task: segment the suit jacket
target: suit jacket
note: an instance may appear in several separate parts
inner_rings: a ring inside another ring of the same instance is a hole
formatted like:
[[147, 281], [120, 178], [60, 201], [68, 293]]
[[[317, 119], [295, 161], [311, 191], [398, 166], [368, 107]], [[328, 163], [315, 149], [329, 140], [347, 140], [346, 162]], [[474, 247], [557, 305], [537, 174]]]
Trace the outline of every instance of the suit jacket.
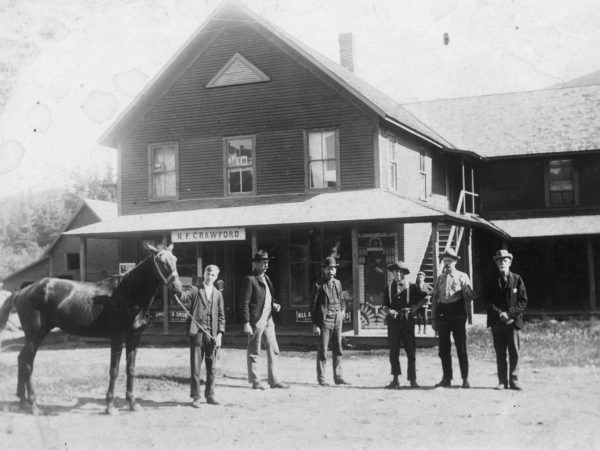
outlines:
[[[399, 293], [396, 287], [396, 281], [394, 280], [387, 285], [384, 294], [383, 306], [399, 311], [403, 308], [409, 308], [415, 306], [421, 307], [422, 305], [426, 303], [426, 293], [415, 284], [411, 283], [406, 280], [401, 281], [401, 289]], [[409, 314], [407, 319], [412, 320], [413, 316]]]
[[509, 318], [513, 319], [516, 328], [520, 330], [523, 326], [523, 313], [527, 306], [528, 299], [524, 283], [521, 277], [517, 274], [509, 272], [507, 279], [507, 287], [503, 288], [500, 274], [489, 282], [487, 286], [486, 299], [488, 303], [487, 314], [487, 326], [492, 327], [497, 321], [501, 320], [499, 317], [502, 312], [506, 312]]
[[[225, 333], [225, 325], [224, 302], [221, 292], [214, 286], [212, 296], [212, 306], [210, 310], [208, 308], [208, 301], [204, 284], [201, 284], [199, 288], [194, 286], [188, 291], [182, 294], [181, 300], [188, 308], [193, 317], [211, 333], [214, 338], [219, 333]], [[187, 321], [188, 333], [189, 336], [194, 336], [200, 331], [197, 325], [188, 317]], [[212, 317], [209, 324], [209, 317]]]
[[[313, 324], [320, 327], [323, 325], [323, 321], [327, 314], [329, 303], [331, 300], [324, 286], [327, 282], [324, 278], [316, 284], [316, 290], [311, 307], [311, 316]], [[345, 312], [346, 308], [346, 303], [341, 299], [342, 289], [341, 282], [337, 279], [334, 278], [334, 287], [339, 294], [342, 311]]]
[[[255, 325], [259, 321], [264, 307], [266, 296], [266, 289], [269, 288], [272, 299], [272, 304], [276, 304], [274, 289], [269, 277], [265, 273], [265, 280], [266, 284], [260, 281], [257, 272], [252, 272], [254, 273], [243, 278], [242, 282], [240, 298], [241, 312], [244, 323], [249, 321], [251, 325]], [[272, 312], [275, 310], [272, 306]]]

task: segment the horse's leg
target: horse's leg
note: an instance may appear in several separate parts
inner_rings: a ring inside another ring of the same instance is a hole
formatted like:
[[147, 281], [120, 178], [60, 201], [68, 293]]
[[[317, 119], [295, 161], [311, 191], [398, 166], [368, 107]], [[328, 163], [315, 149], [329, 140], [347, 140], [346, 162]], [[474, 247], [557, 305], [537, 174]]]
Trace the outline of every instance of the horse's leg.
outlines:
[[136, 357], [141, 335], [140, 333], [132, 332], [133, 333], [128, 333], [126, 341], [126, 364], [127, 378], [126, 397], [129, 402], [130, 408], [133, 411], [139, 411], [143, 410], [142, 406], [137, 403], [134, 394], [135, 369]]
[[[33, 336], [27, 336], [25, 344], [18, 358], [19, 366], [17, 394], [20, 399], [20, 404], [21, 408], [31, 407], [32, 413], [37, 414], [39, 410], [36, 400], [35, 391], [33, 387], [32, 378], [34, 360], [38, 349], [46, 335], [35, 335]], [[27, 390], [27, 397], [24, 395]]]
[[118, 413], [117, 409], [114, 405], [114, 389], [119, 370], [119, 365], [121, 357], [123, 344], [123, 335], [118, 335], [111, 338], [111, 354], [109, 374], [110, 377], [108, 390], [106, 396], [107, 406], [106, 413], [113, 415]]

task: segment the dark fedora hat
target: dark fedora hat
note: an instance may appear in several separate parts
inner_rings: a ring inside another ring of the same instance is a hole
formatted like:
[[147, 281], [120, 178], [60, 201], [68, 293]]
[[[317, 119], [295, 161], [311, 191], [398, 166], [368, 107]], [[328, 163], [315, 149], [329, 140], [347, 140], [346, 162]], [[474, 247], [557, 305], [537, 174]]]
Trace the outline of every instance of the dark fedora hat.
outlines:
[[274, 258], [269, 257], [267, 251], [265, 250], [258, 250], [258, 251], [254, 256], [252, 260], [254, 262], [256, 262], [266, 260], [271, 260]]
[[339, 267], [339, 264], [337, 264], [336, 259], [332, 257], [326, 257], [322, 265], [322, 267], [326, 268], [327, 267]]
[[455, 250], [451, 248], [448, 248], [440, 255], [440, 259], [446, 258], [450, 258], [454, 259], [458, 261], [460, 258], [461, 257], [457, 255]]
[[403, 272], [405, 274], [409, 274], [410, 272], [408, 268], [404, 262], [402, 261], [397, 261], [387, 267], [389, 271], [394, 271], [399, 270]]
[[513, 258], [513, 255], [505, 249], [501, 249], [497, 251], [494, 256], [493, 259], [495, 261], [499, 259], [509, 258], [512, 262]]

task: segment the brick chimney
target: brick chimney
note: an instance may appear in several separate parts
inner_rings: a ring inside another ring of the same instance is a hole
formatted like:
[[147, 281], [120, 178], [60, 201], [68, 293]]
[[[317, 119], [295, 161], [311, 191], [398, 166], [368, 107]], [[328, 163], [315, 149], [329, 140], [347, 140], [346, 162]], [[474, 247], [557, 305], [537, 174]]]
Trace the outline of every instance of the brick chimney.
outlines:
[[353, 52], [353, 38], [352, 33], [341, 33], [338, 39], [340, 51], [340, 64], [347, 69], [352, 72], [354, 71]]

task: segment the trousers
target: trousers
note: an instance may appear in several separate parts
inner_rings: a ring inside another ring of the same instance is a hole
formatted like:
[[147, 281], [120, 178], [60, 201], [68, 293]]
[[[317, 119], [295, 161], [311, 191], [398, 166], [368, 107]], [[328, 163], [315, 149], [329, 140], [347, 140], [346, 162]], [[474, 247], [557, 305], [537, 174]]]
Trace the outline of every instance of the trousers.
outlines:
[[327, 348], [331, 344], [333, 367], [334, 383], [343, 379], [342, 364], [342, 358], [343, 354], [342, 347], [342, 328], [345, 312], [339, 311], [334, 313], [328, 313], [324, 319], [321, 328], [321, 333], [317, 351], [317, 381], [322, 384], [325, 380], [325, 372], [327, 360]]
[[[518, 366], [520, 347], [520, 336], [519, 331], [514, 326], [505, 324], [499, 320], [492, 328], [492, 333], [497, 365], [497, 372], [499, 383], [507, 386], [509, 382], [518, 381]], [[508, 353], [508, 367], [507, 364], [507, 351]]]
[[467, 378], [469, 369], [468, 362], [466, 331], [466, 324], [467, 316], [462, 302], [459, 301], [451, 304], [438, 304], [436, 311], [436, 315], [437, 329], [439, 337], [439, 356], [441, 360], [444, 379], [451, 380], [453, 376], [451, 354], [451, 333], [454, 340], [462, 379]]
[[191, 387], [190, 397], [194, 399], [200, 398], [200, 373], [202, 361], [205, 360], [206, 371], [207, 377], [205, 389], [205, 398], [214, 398], [214, 392], [216, 368], [213, 350], [213, 346], [208, 337], [202, 333], [198, 333], [190, 338], [190, 355], [191, 377], [190, 379]]
[[416, 342], [414, 328], [414, 321], [410, 319], [408, 320], [397, 318], [388, 317], [387, 322], [388, 330], [389, 359], [391, 366], [391, 374], [397, 376], [402, 373], [399, 358], [401, 344], [404, 348], [407, 356], [407, 379], [410, 381], [416, 381]]
[[248, 383], [260, 382], [260, 378], [258, 370], [258, 358], [260, 354], [261, 344], [264, 339], [267, 356], [268, 382], [271, 385], [279, 383], [277, 371], [277, 356], [280, 354], [275, 332], [275, 325], [271, 316], [264, 327], [256, 325], [253, 328], [253, 333], [249, 338], [247, 350]]

